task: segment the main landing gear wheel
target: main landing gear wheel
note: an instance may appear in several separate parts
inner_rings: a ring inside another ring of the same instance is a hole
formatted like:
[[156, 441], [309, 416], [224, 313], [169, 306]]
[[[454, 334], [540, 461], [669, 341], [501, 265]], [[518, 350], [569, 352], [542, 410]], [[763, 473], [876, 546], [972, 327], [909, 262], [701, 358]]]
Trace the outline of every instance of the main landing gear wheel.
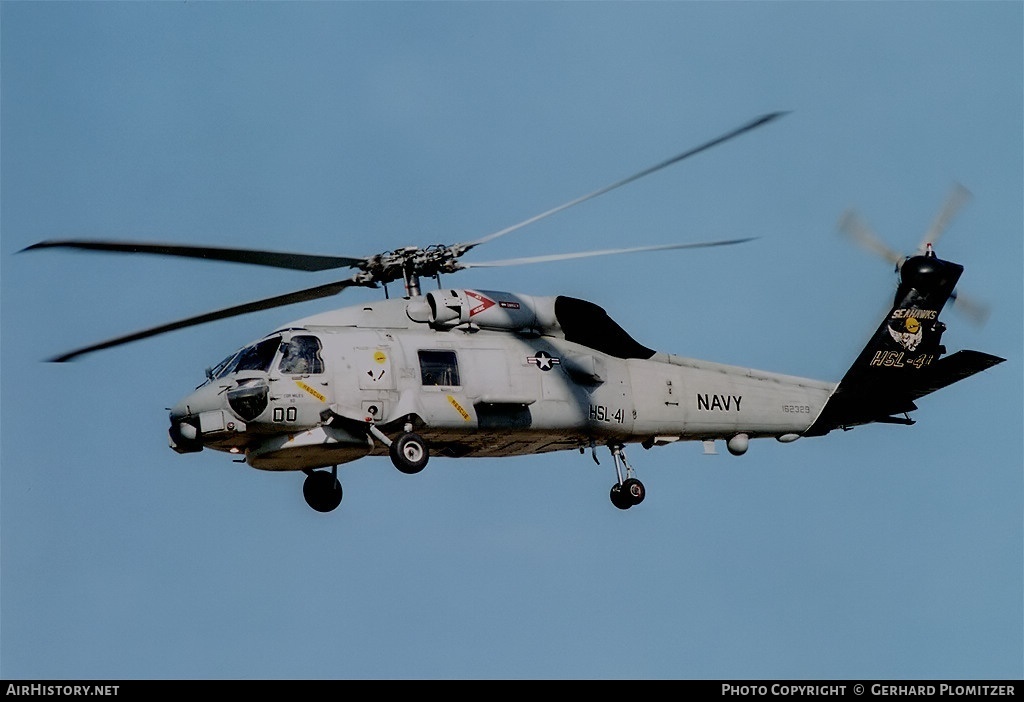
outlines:
[[398, 470], [407, 474], [414, 474], [420, 472], [426, 466], [429, 456], [426, 442], [418, 434], [408, 432], [401, 435], [397, 440], [393, 441], [389, 449], [390, 456], [393, 463]]
[[625, 510], [642, 502], [645, 496], [645, 489], [642, 483], [636, 478], [630, 478], [621, 483], [617, 483], [612, 486], [610, 493], [610, 498], [613, 505], [621, 510]]
[[628, 500], [628, 496], [622, 491], [622, 484], [617, 483], [612, 486], [610, 493], [610, 498], [613, 505], [619, 509], [625, 510], [632, 506], [631, 502]]
[[343, 495], [342, 487], [336, 476], [335, 471], [309, 471], [303, 485], [303, 495], [308, 505], [316, 511], [324, 513], [332, 511], [340, 505]]
[[645, 499], [645, 490], [644, 486], [640, 480], [635, 478], [629, 478], [623, 482], [621, 492], [626, 495], [628, 500], [631, 505], [638, 505]]
[[[612, 454], [618, 480], [612, 487], [610, 493], [610, 498], [613, 505], [619, 509], [624, 510], [639, 504], [644, 500], [646, 492], [644, 486], [640, 480], [634, 477], [634, 470], [626, 458], [622, 444], [610, 444], [609, 448]], [[626, 468], [626, 478], [623, 479], [622, 467]]]

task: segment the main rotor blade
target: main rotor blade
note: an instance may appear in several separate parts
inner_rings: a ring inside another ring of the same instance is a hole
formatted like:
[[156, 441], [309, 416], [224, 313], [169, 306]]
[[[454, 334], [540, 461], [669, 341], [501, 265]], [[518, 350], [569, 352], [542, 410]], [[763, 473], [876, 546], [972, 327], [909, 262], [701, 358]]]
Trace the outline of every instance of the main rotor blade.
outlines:
[[45, 248], [67, 248], [85, 250], [164, 255], [251, 264], [305, 271], [318, 271], [346, 267], [358, 267], [366, 259], [293, 253], [230, 248], [121, 241], [87, 240], [74, 240], [48, 240], [26, 247], [23, 251]]
[[905, 256], [887, 246], [874, 233], [860, 218], [853, 210], [847, 210], [841, 217], [838, 223], [839, 230], [864, 248], [884, 258], [895, 266], [899, 266]]
[[745, 238], [741, 239], [696, 243], [661, 245], [629, 248], [598, 250], [593, 251], [546, 255], [486, 262], [471, 262], [459, 263], [460, 268], [496, 267], [566, 260], [605, 255], [613, 255], [675, 249], [702, 248], [737, 244], [751, 241], [755, 238]]
[[947, 228], [949, 223], [961, 208], [969, 202], [972, 197], [971, 192], [961, 184], [955, 183], [943, 206], [929, 229], [925, 234], [918, 247], [918, 253], [923, 253], [929, 243], [934, 245]]
[[56, 362], [65, 362], [84, 354], [125, 344], [175, 330], [258, 311], [331, 296], [339, 293], [347, 287], [366, 284], [351, 280], [347, 280], [317, 286], [299, 291], [247, 303], [199, 315], [129, 334], [65, 353], [49, 360]]
[[476, 246], [512, 232], [593, 198], [630, 183], [745, 133], [787, 114], [786, 112], [774, 112], [760, 117], [747, 124], [680, 154], [623, 179], [534, 216], [516, 224], [473, 241], [456, 245], [463, 253]]

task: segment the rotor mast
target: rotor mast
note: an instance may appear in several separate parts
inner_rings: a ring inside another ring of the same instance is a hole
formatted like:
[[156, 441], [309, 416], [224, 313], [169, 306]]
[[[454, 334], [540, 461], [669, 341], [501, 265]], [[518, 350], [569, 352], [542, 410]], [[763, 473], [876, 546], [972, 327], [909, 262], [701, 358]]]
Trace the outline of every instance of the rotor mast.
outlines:
[[421, 292], [419, 277], [419, 272], [416, 264], [414, 255], [409, 255], [404, 258], [402, 266], [406, 296], [410, 298], [420, 296]]

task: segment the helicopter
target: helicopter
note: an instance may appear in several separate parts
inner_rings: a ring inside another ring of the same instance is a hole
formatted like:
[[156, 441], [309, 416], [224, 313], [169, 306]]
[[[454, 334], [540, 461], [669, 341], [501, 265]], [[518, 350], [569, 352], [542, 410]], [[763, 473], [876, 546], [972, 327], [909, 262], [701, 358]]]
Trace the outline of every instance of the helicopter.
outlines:
[[[362, 258], [131, 241], [66, 239], [41, 241], [22, 251], [56, 248], [194, 258], [314, 272], [340, 268], [358, 269], [350, 278], [182, 319], [70, 351], [51, 359], [58, 362], [199, 324], [336, 295], [352, 287], [383, 288], [385, 298], [308, 316], [286, 324], [232, 353], [206, 371], [205, 381], [169, 409], [168, 444], [178, 454], [221, 451], [257, 470], [304, 473], [302, 495], [313, 511], [335, 511], [344, 496], [337, 466], [368, 457], [387, 455], [402, 474], [419, 474], [432, 456], [455, 458], [522, 456], [568, 450], [589, 451], [598, 464], [598, 448], [610, 450], [615, 476], [608, 496], [614, 507], [624, 511], [643, 503], [647, 490], [626, 455], [627, 447], [654, 448], [687, 441], [703, 441], [706, 449], [723, 440], [730, 454], [743, 455], [754, 438], [786, 443], [872, 423], [912, 425], [918, 399], [1006, 360], [967, 349], [948, 355], [941, 341], [946, 325], [938, 318], [948, 300], [966, 300], [955, 291], [964, 266], [937, 257], [933, 245], [964, 198], [958, 190], [914, 253], [905, 257], [888, 248], [851, 212], [841, 220], [840, 229], [894, 264], [899, 277], [891, 309], [839, 382], [811, 379], [684, 357], [644, 347], [594, 302], [572, 297], [441, 287], [441, 277], [461, 270], [667, 250], [737, 245], [750, 238], [590, 251], [481, 262], [462, 261], [464, 255], [479, 246], [679, 162], [762, 126], [786, 114], [774, 111], [653, 166], [494, 233], [464, 243], [408, 246]], [[405, 295], [392, 298], [387, 285], [400, 280]], [[437, 289], [423, 293], [421, 278], [437, 280]]]

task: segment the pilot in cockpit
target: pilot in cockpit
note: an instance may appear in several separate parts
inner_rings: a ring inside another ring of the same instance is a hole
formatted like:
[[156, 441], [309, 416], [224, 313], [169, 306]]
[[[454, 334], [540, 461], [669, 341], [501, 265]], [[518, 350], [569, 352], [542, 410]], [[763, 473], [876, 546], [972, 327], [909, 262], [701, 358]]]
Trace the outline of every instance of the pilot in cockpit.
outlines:
[[295, 375], [319, 373], [323, 372], [322, 364], [319, 360], [318, 353], [320, 344], [316, 337], [308, 336], [296, 336], [281, 345], [282, 354], [279, 369], [280, 373]]

